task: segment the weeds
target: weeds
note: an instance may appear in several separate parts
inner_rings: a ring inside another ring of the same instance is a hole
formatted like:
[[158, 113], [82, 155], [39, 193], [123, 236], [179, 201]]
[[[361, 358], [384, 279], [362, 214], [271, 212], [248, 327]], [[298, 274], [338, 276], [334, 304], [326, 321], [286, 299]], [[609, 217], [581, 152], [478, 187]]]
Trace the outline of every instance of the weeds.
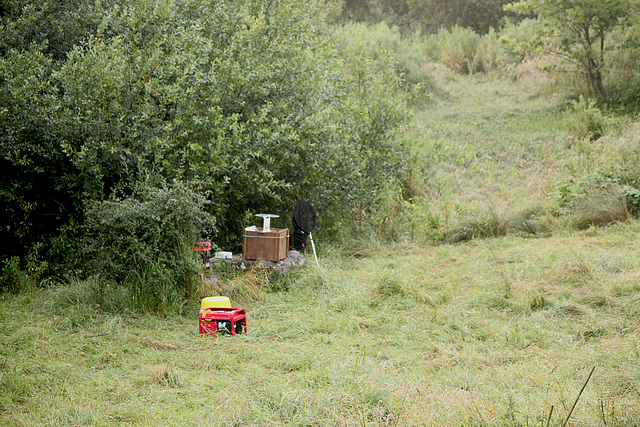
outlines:
[[48, 271], [48, 262], [44, 260], [40, 253], [43, 249], [42, 243], [37, 243], [32, 246], [23, 262], [18, 256], [11, 257], [4, 261], [4, 265], [0, 277], [0, 291], [16, 292], [33, 291], [42, 283], [47, 283], [45, 276]]
[[615, 123], [615, 119], [609, 116], [599, 108], [595, 99], [588, 99], [581, 95], [577, 100], [570, 101], [571, 113], [569, 117], [569, 130], [572, 135], [578, 139], [585, 138], [592, 142], [606, 135], [608, 131]]

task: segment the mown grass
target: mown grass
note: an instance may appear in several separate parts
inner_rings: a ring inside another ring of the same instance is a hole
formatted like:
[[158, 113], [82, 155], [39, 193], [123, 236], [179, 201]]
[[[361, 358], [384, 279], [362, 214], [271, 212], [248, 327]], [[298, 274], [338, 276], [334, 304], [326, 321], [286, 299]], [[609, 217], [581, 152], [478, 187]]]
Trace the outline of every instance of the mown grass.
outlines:
[[3, 425], [490, 425], [543, 425], [553, 404], [552, 425], [561, 425], [592, 366], [597, 367], [568, 425], [632, 425], [640, 423], [638, 321], [640, 254], [634, 239], [640, 231], [640, 223], [633, 221], [607, 229], [595, 229], [543, 239], [527, 239], [513, 236], [426, 248], [408, 244], [375, 248], [359, 258], [324, 257], [322, 269], [310, 268], [293, 276], [282, 291], [268, 291], [268, 278], [260, 279], [265, 290], [260, 299], [244, 300], [249, 316], [249, 333], [238, 337], [198, 337], [196, 303], [182, 317], [126, 316], [104, 313], [87, 304], [81, 285], [46, 289], [15, 297], [4, 297], [0, 303], [2, 383], [0, 398]]

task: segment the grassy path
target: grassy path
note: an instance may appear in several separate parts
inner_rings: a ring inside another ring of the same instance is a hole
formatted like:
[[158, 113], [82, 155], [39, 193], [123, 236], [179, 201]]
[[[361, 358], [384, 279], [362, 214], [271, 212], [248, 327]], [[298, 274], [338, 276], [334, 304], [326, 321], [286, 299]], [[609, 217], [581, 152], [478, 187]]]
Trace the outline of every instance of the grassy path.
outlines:
[[422, 169], [427, 177], [431, 197], [439, 197], [443, 202], [454, 203], [462, 209], [478, 209], [502, 212], [528, 208], [544, 199], [555, 179], [557, 162], [567, 152], [567, 127], [561, 111], [563, 102], [558, 95], [541, 93], [545, 82], [524, 78], [516, 83], [510, 80], [478, 77], [450, 76], [446, 84], [447, 94], [416, 115], [414, 120], [413, 145], [417, 157], [421, 159]]

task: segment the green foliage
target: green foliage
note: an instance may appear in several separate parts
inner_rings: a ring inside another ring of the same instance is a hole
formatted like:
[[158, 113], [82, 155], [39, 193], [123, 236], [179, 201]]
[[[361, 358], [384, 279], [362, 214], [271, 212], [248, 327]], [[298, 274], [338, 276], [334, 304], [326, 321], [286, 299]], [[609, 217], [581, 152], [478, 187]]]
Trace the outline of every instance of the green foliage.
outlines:
[[104, 284], [109, 283], [113, 292], [124, 292], [130, 295], [130, 308], [163, 313], [174, 311], [182, 305], [184, 300], [193, 293], [202, 274], [202, 259], [192, 250], [192, 246], [214, 227], [214, 218], [204, 210], [206, 202], [203, 196], [178, 183], [166, 188], [140, 188], [132, 197], [92, 203], [87, 210], [87, 267], [90, 273], [98, 276]]
[[627, 207], [627, 199], [629, 195], [629, 202], [633, 204], [633, 192], [630, 186], [622, 187], [620, 178], [613, 175], [609, 172], [601, 171], [563, 182], [558, 184], [558, 192], [561, 214], [565, 215], [570, 226], [576, 229], [584, 229], [594, 226], [603, 226], [613, 223], [628, 220], [630, 211]]
[[492, 28], [497, 29], [500, 25], [500, 21], [506, 14], [503, 8], [506, 0], [424, 0], [420, 1], [410, 0], [345, 0], [343, 8], [343, 19], [347, 19], [362, 22], [377, 23], [384, 22], [399, 27], [404, 34], [419, 32], [426, 34], [436, 33], [443, 28], [447, 29], [457, 26], [469, 28], [480, 33], [486, 33]]
[[498, 35], [492, 30], [482, 36], [471, 29], [455, 26], [447, 30], [440, 30], [437, 34], [426, 36], [423, 49], [427, 57], [444, 64], [453, 70], [461, 74], [470, 74], [495, 70], [503, 66], [505, 59], [502, 45], [498, 41]]
[[624, 185], [622, 188], [622, 192], [626, 201], [626, 207], [628, 211], [632, 214], [637, 215], [640, 213], [640, 189], [629, 185]]
[[4, 57], [0, 57], [0, 166], [4, 172], [0, 176], [0, 238], [3, 242], [0, 252], [0, 257], [11, 255], [25, 256], [34, 242], [45, 242], [53, 231], [79, 212], [80, 206], [76, 203], [79, 191], [76, 175], [70, 162], [61, 151], [55, 133], [55, 125], [52, 115], [55, 110], [55, 104], [52, 94], [54, 87], [49, 77], [53, 63], [34, 45], [25, 51], [10, 50]]
[[527, 56], [531, 56], [535, 54], [535, 50], [533, 47], [533, 41], [538, 33], [539, 23], [538, 19], [525, 18], [518, 21], [510, 20], [506, 21], [499, 34], [499, 42], [512, 56], [520, 61], [524, 60]]
[[609, 65], [604, 76], [607, 83], [607, 102], [613, 105], [625, 107], [629, 113], [640, 111], [640, 16], [636, 12], [631, 25], [613, 32], [611, 36], [612, 41], [618, 48], [609, 52], [607, 57]]
[[572, 135], [578, 139], [585, 138], [589, 140], [596, 140], [606, 135], [608, 129], [615, 123], [615, 119], [607, 115], [599, 108], [595, 99], [591, 98], [586, 98], [581, 96], [576, 100], [570, 100], [570, 106], [571, 112], [569, 120], [569, 129]]
[[364, 55], [384, 66], [395, 68], [401, 79], [399, 83], [408, 93], [413, 105], [428, 100], [431, 94], [440, 90], [436, 85], [426, 64], [422, 46], [422, 41], [420, 37], [401, 34], [397, 27], [391, 27], [384, 23], [372, 25], [349, 22], [336, 27], [336, 38], [347, 47], [351, 55]]
[[5, 260], [0, 277], [0, 290], [6, 291], [14, 293], [32, 290], [39, 286], [49, 271], [49, 263], [45, 260], [41, 252], [43, 244], [37, 242], [29, 251], [26, 257], [22, 260], [16, 256], [11, 257]]
[[[229, 0], [213, 3], [203, 0], [134, 0], [117, 4], [105, 3], [64, 2], [59, 12], [48, 14], [54, 3], [20, 8], [15, 2], [3, 16], [3, 24], [15, 34], [0, 49], [0, 163], [11, 172], [0, 179], [0, 196], [2, 200], [2, 238], [11, 242], [0, 256], [24, 255], [34, 238], [62, 234], [70, 225], [83, 223], [85, 203], [105, 200], [115, 194], [130, 194], [140, 182], [157, 187], [176, 179], [196, 185], [213, 202], [205, 209], [218, 219], [218, 233], [210, 237], [229, 250], [239, 249], [243, 217], [262, 210], [285, 214], [300, 197], [312, 200], [322, 218], [351, 220], [376, 207], [384, 180], [402, 173], [402, 158], [392, 141], [394, 130], [408, 117], [398, 70], [389, 60], [358, 57], [348, 46], [333, 44], [323, 17], [328, 7], [322, 2], [296, 2], [289, 0], [270, 2]], [[40, 16], [48, 31], [21, 46], [17, 41], [26, 34], [39, 33], [31, 28]], [[58, 23], [79, 23], [64, 38]]]
[[537, 39], [539, 46], [546, 51], [554, 53], [565, 59], [568, 63], [576, 66], [575, 71], [584, 76], [590, 85], [593, 94], [600, 96], [605, 96], [603, 74], [606, 67], [606, 53], [618, 47], [610, 43], [609, 38], [614, 29], [627, 23], [632, 9], [628, 1], [622, 0], [581, 0], [561, 1], [523, 0], [508, 4], [505, 8], [510, 11], [525, 15], [533, 15], [538, 16], [542, 23]]
[[2, 271], [2, 289], [11, 292], [15, 292], [27, 290], [30, 284], [28, 273], [20, 267], [20, 257], [14, 256], [4, 261], [4, 265]]
[[[349, 22], [337, 28], [338, 37], [353, 46], [354, 50], [377, 60], [391, 58], [401, 72], [407, 87], [415, 90], [418, 84], [418, 91], [437, 92], [441, 90], [435, 84], [429, 62], [441, 63], [461, 74], [469, 74], [493, 71], [503, 68], [522, 58], [513, 53], [514, 47], [505, 42], [492, 28], [482, 35], [471, 28], [454, 25], [449, 28], [441, 28], [436, 32], [422, 36], [418, 34], [404, 34], [395, 26], [390, 26], [384, 22], [373, 25], [360, 24]], [[511, 34], [509, 40], [517, 35]]]
[[371, 47], [376, 55], [370, 56], [360, 49], [361, 43], [350, 40], [337, 39], [340, 56], [339, 68], [329, 71], [329, 78], [335, 85], [326, 87], [322, 95], [323, 110], [307, 118], [303, 124], [303, 136], [308, 148], [300, 158], [303, 162], [298, 181], [299, 189], [294, 189], [294, 194], [309, 194], [309, 199], [317, 201], [318, 206], [327, 208], [323, 213], [327, 224], [348, 229], [370, 217], [379, 204], [388, 181], [402, 176], [404, 172], [404, 157], [400, 147], [395, 142], [396, 131], [409, 117], [407, 98], [402, 91], [402, 81], [397, 69], [395, 59], [391, 52]]
[[28, 0], [5, 0], [0, 6], [0, 31], [3, 35], [0, 45], [0, 55], [4, 54], [11, 49], [19, 51], [27, 50], [33, 45], [41, 46], [46, 55], [57, 61], [63, 61], [67, 53], [77, 44], [83, 40], [92, 32], [99, 21], [102, 10], [107, 10], [117, 2], [110, 0], [102, 0], [98, 2], [87, 0], [46, 0], [35, 2]]

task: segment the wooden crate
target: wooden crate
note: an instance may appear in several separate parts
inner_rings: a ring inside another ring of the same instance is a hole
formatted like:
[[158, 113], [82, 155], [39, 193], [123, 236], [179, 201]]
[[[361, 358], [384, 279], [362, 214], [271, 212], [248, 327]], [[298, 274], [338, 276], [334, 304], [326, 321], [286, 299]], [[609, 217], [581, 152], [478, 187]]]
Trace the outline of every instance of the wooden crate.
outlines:
[[288, 256], [289, 242], [289, 229], [272, 229], [267, 232], [262, 232], [262, 227], [257, 227], [257, 231], [244, 230], [243, 241], [243, 258], [250, 260], [255, 260], [259, 259], [271, 261], [280, 261]]

